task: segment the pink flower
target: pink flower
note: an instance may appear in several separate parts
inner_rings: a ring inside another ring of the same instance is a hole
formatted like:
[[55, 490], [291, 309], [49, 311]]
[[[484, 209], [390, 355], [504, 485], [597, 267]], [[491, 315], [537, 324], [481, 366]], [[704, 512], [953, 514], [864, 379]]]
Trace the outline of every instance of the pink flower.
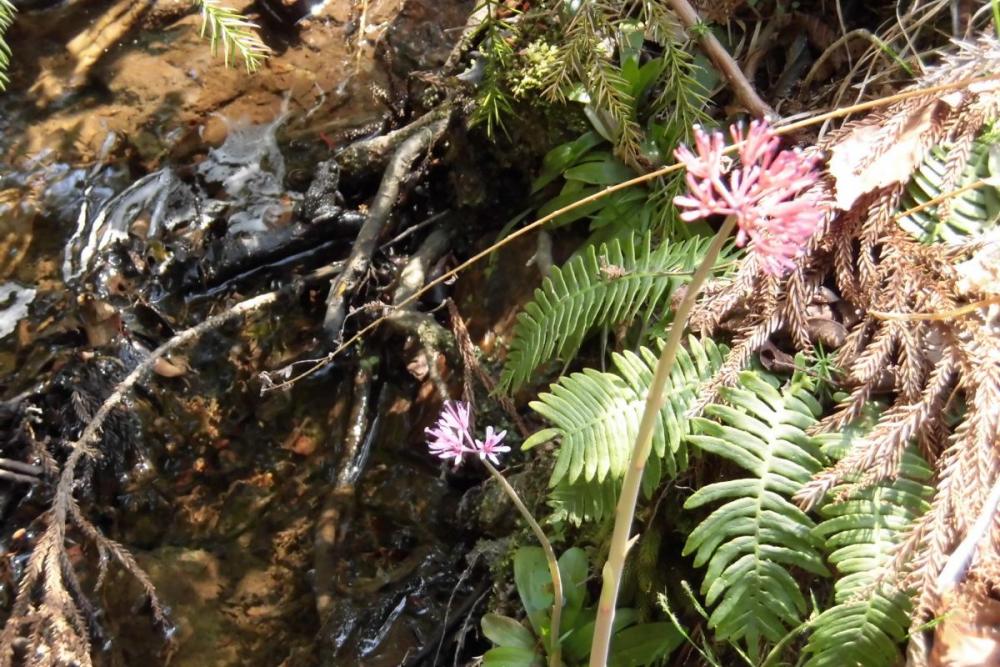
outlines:
[[445, 401], [439, 420], [433, 426], [424, 431], [429, 436], [428, 447], [432, 454], [444, 460], [454, 459], [454, 463], [456, 467], [460, 464], [465, 454], [473, 452], [473, 449], [465, 445], [466, 440], [472, 441], [470, 434], [470, 406], [465, 401]]
[[471, 411], [469, 403], [462, 401], [447, 400], [444, 403], [442, 411], [438, 421], [439, 426], [458, 432], [468, 432], [470, 428], [470, 417]]
[[488, 426], [485, 435], [485, 439], [481, 441], [477, 439], [475, 442], [476, 448], [481, 459], [487, 459], [495, 465], [499, 465], [499, 460], [497, 454], [509, 452], [511, 447], [502, 445], [502, 443], [507, 431], [494, 432], [493, 426]]
[[735, 216], [739, 230], [736, 239], [740, 247], [748, 242], [763, 269], [773, 275], [782, 275], [794, 266], [794, 261], [820, 226], [824, 215], [823, 204], [818, 195], [808, 191], [818, 178], [813, 160], [798, 150], [781, 150], [779, 138], [765, 121], [754, 121], [746, 134], [741, 126], [730, 127], [734, 143], [742, 142], [737, 151], [740, 166], [730, 168], [724, 155], [724, 139], [720, 131], [709, 135], [695, 126], [695, 154], [685, 146], [678, 147], [674, 155], [685, 165], [688, 194], [674, 198], [675, 205], [685, 210], [680, 216], [685, 222], [718, 214]]
[[497, 431], [491, 426], [487, 427], [484, 440], [474, 439], [471, 432], [471, 409], [467, 402], [450, 400], [445, 402], [437, 422], [425, 430], [428, 437], [428, 448], [432, 454], [444, 460], [453, 460], [456, 467], [460, 464], [466, 454], [478, 454], [481, 459], [490, 461], [494, 464], [499, 465], [498, 454], [509, 452], [511, 448], [502, 444], [506, 431]]
[[460, 464], [464, 455], [472, 450], [464, 446], [464, 434], [439, 427], [437, 428], [427, 428], [426, 432], [431, 439], [427, 443], [432, 454], [444, 460], [453, 459], [456, 467]]

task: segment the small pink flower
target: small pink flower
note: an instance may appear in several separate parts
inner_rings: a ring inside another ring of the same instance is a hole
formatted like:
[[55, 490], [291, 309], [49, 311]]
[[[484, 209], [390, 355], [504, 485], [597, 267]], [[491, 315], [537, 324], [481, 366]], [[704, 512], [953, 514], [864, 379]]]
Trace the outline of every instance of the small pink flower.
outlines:
[[470, 405], [464, 401], [445, 401], [439, 420], [433, 426], [424, 431], [429, 436], [428, 447], [432, 454], [444, 460], [454, 459], [454, 463], [457, 468], [465, 454], [475, 451], [465, 444], [466, 440], [472, 441], [470, 434]]
[[450, 429], [457, 432], [467, 432], [470, 428], [470, 417], [471, 411], [469, 403], [462, 401], [446, 400], [444, 404], [441, 414], [437, 423], [439, 426]]
[[427, 444], [432, 454], [444, 460], [454, 459], [454, 463], [456, 467], [460, 464], [464, 455], [472, 450], [464, 446], [464, 434], [439, 427], [426, 429], [426, 433], [432, 438]]
[[511, 448], [502, 444], [506, 431], [497, 431], [491, 426], [487, 427], [484, 440], [474, 439], [471, 432], [471, 408], [467, 402], [450, 400], [445, 402], [437, 422], [425, 430], [428, 437], [428, 448], [433, 455], [445, 460], [453, 460], [456, 467], [460, 464], [466, 454], [478, 454], [481, 459], [488, 460], [497, 465], [499, 464], [498, 454], [509, 452]]
[[[736, 239], [740, 247], [748, 242], [765, 272], [780, 276], [794, 267], [794, 261], [824, 220], [823, 203], [817, 194], [808, 191], [818, 178], [813, 160], [798, 150], [781, 150], [779, 138], [765, 121], [754, 121], [746, 133], [740, 125], [730, 129], [734, 142], [742, 142], [737, 153], [740, 165], [730, 169], [723, 154], [724, 140], [720, 131], [708, 135], [699, 127], [695, 127], [695, 154], [685, 146], [678, 147], [674, 155], [685, 165], [688, 194], [674, 198], [674, 204], [683, 209], [680, 218], [689, 221], [718, 214], [735, 216], [739, 230]], [[728, 183], [723, 177], [728, 170]]]
[[475, 440], [476, 449], [481, 459], [486, 459], [490, 461], [495, 465], [499, 465], [498, 454], [510, 452], [510, 446], [501, 445], [507, 431], [494, 432], [493, 426], [488, 426], [485, 435], [485, 440]]

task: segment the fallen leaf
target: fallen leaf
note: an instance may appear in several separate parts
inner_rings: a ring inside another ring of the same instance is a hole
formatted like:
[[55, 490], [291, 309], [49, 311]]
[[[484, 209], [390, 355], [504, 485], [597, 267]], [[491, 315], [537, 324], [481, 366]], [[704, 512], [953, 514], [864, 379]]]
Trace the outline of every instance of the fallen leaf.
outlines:
[[905, 124], [883, 154], [869, 161], [872, 149], [884, 141], [884, 123], [863, 124], [856, 127], [832, 148], [828, 169], [836, 184], [836, 206], [843, 210], [849, 210], [862, 195], [884, 187], [908, 181], [924, 157], [925, 147], [921, 138], [933, 122], [938, 102], [933, 101], [910, 112]]
[[807, 320], [806, 327], [810, 339], [823, 345], [826, 350], [837, 349], [843, 345], [847, 336], [847, 329], [839, 322], [828, 318], [818, 317], [812, 317]]
[[172, 378], [182, 376], [188, 372], [189, 368], [186, 359], [179, 357], [169, 360], [161, 357], [155, 360], [152, 369], [154, 373], [163, 377]]
[[[990, 599], [982, 600], [981, 606], [973, 616], [961, 609], [948, 609], [947, 613], [939, 614], [945, 620], [936, 627], [935, 634], [934, 648], [928, 663], [929, 667], [1000, 667], [1000, 630], [997, 625], [1000, 620], [1000, 602]], [[949, 602], [946, 597], [945, 606]]]

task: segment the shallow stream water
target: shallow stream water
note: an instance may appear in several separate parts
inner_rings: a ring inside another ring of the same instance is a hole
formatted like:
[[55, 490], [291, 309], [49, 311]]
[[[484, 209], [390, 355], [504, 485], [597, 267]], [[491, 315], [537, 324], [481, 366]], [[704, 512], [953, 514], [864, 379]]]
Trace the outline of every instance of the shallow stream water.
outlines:
[[[11, 90], [0, 98], [0, 381], [6, 411], [30, 403], [38, 412], [36, 434], [60, 458], [59, 443], [74, 436], [123, 374], [169, 336], [249, 296], [285, 285], [345, 257], [364, 215], [370, 183], [347, 183], [325, 161], [353, 138], [383, 131], [399, 120], [409, 74], [443, 64], [473, 3], [414, 0], [228, 3], [259, 16], [275, 55], [257, 75], [226, 67], [199, 35], [199, 20], [188, 2], [167, 0], [137, 12], [115, 1], [24, 3], [9, 37], [14, 55]], [[383, 337], [375, 337], [342, 360], [286, 391], [261, 392], [261, 374], [319, 350], [324, 284], [306, 284], [298, 298], [218, 329], [159, 365], [105, 429], [101, 456], [77, 494], [94, 524], [133, 553], [169, 609], [167, 628], [152, 623], [141, 589], [129, 574], [116, 567], [92, 596], [99, 610], [92, 634], [98, 664], [245, 665], [371, 665], [464, 664], [480, 648], [474, 617], [490, 588], [478, 551], [477, 477], [445, 474], [422, 449], [422, 433], [440, 404], [432, 382]], [[45, 479], [35, 485], [0, 483], [1, 549], [0, 608], [8, 609], [52, 491]], [[87, 591], [94, 590], [95, 553], [73, 536], [68, 553]], [[408, 225], [437, 214], [431, 193], [416, 197], [401, 213]], [[0, 448], [3, 458], [27, 457], [23, 444], [11, 436]], [[416, 239], [385, 251], [389, 263], [413, 250]], [[478, 332], [509, 309], [479, 312]], [[99, 55], [71, 47], [88, 41], [108, 44]], [[479, 290], [482, 276], [467, 281], [465, 290]]]

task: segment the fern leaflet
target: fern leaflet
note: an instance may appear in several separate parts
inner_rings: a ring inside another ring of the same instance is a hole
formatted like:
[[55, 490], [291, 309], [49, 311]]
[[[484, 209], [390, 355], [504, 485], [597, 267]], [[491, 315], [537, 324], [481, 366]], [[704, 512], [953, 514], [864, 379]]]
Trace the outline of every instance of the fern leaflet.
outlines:
[[[893, 557], [898, 543], [918, 516], [927, 510], [934, 489], [925, 484], [933, 475], [927, 464], [914, 450], [904, 452], [898, 477], [891, 481], [863, 489], [845, 500], [828, 504], [819, 510], [825, 518], [812, 532], [825, 540], [830, 560], [840, 575], [835, 585], [835, 606], [826, 610], [811, 623], [812, 632], [804, 652], [809, 656], [805, 667], [831, 667], [843, 665], [864, 665], [874, 667], [888, 667], [901, 661], [898, 645], [905, 637], [909, 625], [910, 595], [879, 581]], [[819, 436], [826, 441], [822, 449], [833, 458], [838, 458], [846, 451], [845, 438], [838, 434]]]
[[744, 641], [751, 660], [758, 663], [762, 641], [777, 643], [790, 628], [798, 625], [806, 611], [806, 601], [788, 568], [794, 566], [818, 575], [828, 575], [819, 551], [822, 541], [813, 534], [814, 522], [788, 499], [821, 468], [826, 460], [815, 440], [806, 433], [821, 409], [808, 390], [808, 378], [799, 375], [785, 388], [779, 391], [776, 380], [759, 372], [745, 371], [740, 374], [738, 386], [721, 390], [726, 403], [707, 406], [706, 414], [716, 419], [697, 418], [691, 422], [694, 433], [687, 440], [704, 451], [726, 458], [754, 476], [714, 483], [700, 489], [686, 501], [685, 508], [696, 508], [722, 500], [726, 501], [690, 533], [683, 554], [695, 553], [695, 566], [708, 565], [701, 590], [708, 606], [716, 605], [708, 621], [718, 640]]
[[[933, 207], [920, 210], [900, 218], [899, 225], [914, 237], [926, 243], [941, 241], [951, 244], [961, 243], [996, 226], [1000, 211], [1000, 190], [993, 183], [968, 190], [952, 198], [948, 217], [943, 219]], [[947, 155], [945, 148], [937, 147], [930, 152], [909, 183], [901, 203], [904, 210], [914, 208], [942, 195], [943, 185], [945, 179]], [[1000, 168], [995, 151], [990, 148], [995, 145], [996, 137], [988, 133], [974, 142], [964, 172], [955, 187], [968, 186], [982, 179], [998, 178]]]
[[[641, 416], [658, 355], [652, 350], [642, 347], [638, 353], [613, 354], [614, 374], [589, 369], [563, 377], [531, 404], [532, 409], [553, 424], [525, 440], [524, 449], [552, 439], [560, 440], [557, 459], [550, 481], [553, 491], [553, 504], [575, 521], [601, 518], [613, 509], [618, 481], [622, 478]], [[700, 341], [692, 337], [686, 350], [680, 349], [666, 392], [667, 397], [653, 439], [653, 453], [649, 460], [643, 482], [645, 491], [650, 493], [665, 472], [671, 477], [687, 466], [687, 454], [682, 440], [688, 432], [688, 420], [685, 413], [695, 398], [699, 385], [719, 368], [726, 350], [710, 340]]]
[[9, 82], [7, 74], [11, 52], [5, 40], [5, 35], [13, 21], [16, 9], [10, 0], [0, 0], [0, 92], [4, 91]]
[[554, 269], [519, 315], [500, 383], [502, 390], [511, 391], [521, 388], [538, 366], [556, 357], [569, 358], [577, 351], [585, 338], [596, 326], [628, 322], [640, 315], [648, 319], [663, 310], [673, 290], [689, 278], [689, 273], [697, 266], [707, 247], [707, 241], [698, 238], [677, 244], [663, 243], [655, 251], [651, 249], [651, 234], [612, 240], [598, 248], [588, 245], [583, 254], [571, 259], [564, 267]]

